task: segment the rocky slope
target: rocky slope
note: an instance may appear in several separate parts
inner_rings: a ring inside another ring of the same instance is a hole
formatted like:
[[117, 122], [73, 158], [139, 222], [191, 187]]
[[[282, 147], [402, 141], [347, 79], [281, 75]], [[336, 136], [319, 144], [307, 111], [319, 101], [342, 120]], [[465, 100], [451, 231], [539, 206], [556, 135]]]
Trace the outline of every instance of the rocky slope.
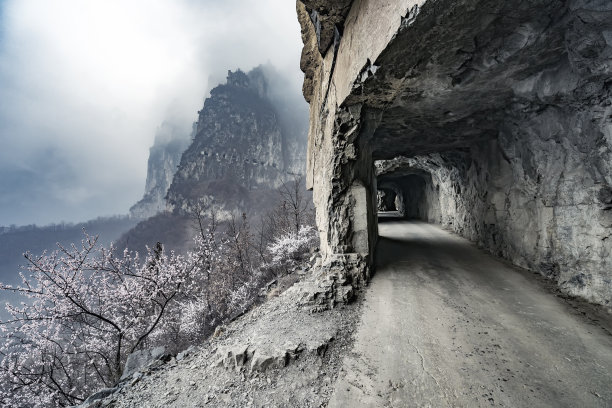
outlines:
[[350, 289], [349, 283], [331, 280], [326, 272], [316, 267], [300, 272], [300, 280], [280, 295], [277, 288], [270, 288], [267, 302], [227, 325], [218, 328], [215, 335], [202, 344], [175, 356], [165, 355], [163, 350], [153, 350], [138, 354], [128, 360], [126, 372], [116, 387], [100, 391], [83, 403], [80, 408], [125, 407], [201, 407], [324, 407], [331, 396], [344, 357], [352, 343], [351, 330], [356, 323], [360, 311], [359, 303], [347, 305], [348, 297], [340, 295]]
[[175, 355], [166, 354], [163, 348], [135, 352], [128, 360], [125, 373], [117, 385], [94, 394], [79, 408], [126, 407], [305, 407], [506, 406], [529, 407], [536, 405], [576, 406], [577, 400], [603, 407], [611, 397], [606, 384], [610, 339], [610, 316], [590, 304], [561, 296], [549, 281], [496, 259], [476, 248], [472, 243], [435, 226], [389, 218], [384, 230], [386, 240], [379, 246], [379, 272], [368, 289], [355, 292], [347, 272], [340, 263], [331, 271], [315, 257], [311, 265], [288, 276], [290, 281], [266, 288], [267, 301], [222, 327], [203, 343]]

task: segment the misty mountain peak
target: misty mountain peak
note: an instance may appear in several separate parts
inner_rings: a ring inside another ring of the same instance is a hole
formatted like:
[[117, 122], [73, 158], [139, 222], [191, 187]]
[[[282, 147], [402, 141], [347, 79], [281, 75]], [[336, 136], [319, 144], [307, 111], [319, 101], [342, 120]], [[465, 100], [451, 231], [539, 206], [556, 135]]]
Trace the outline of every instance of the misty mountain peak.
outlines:
[[234, 72], [228, 69], [227, 81], [227, 85], [239, 87], [248, 88], [249, 86], [249, 77], [241, 70], [239, 69]]
[[[301, 130], [283, 126], [281, 117], [287, 114], [277, 108], [275, 102], [269, 95], [271, 82], [269, 77], [276, 71], [259, 66], [247, 73], [241, 70], [228, 71], [226, 83], [219, 85], [212, 90], [199, 114], [193, 142], [183, 155], [178, 170], [168, 191], [168, 201], [174, 209], [187, 210], [194, 201], [204, 199], [210, 202], [220, 202], [233, 209], [243, 209], [257, 204], [262, 197], [254, 197], [254, 191], [267, 191], [275, 188], [288, 179], [296, 168], [303, 169], [303, 154], [305, 147], [305, 139], [300, 138]], [[294, 163], [297, 156], [301, 163]]]
[[247, 72], [240, 69], [228, 71], [226, 82], [216, 86], [205, 101], [202, 109], [198, 111], [198, 119], [193, 125], [190, 139], [186, 129], [173, 123], [165, 121], [158, 129], [150, 155], [145, 195], [141, 201], [131, 208], [131, 214], [138, 218], [147, 218], [167, 209], [186, 211], [196, 201], [220, 203], [230, 211], [243, 210], [250, 206], [263, 207], [265, 192], [274, 189], [297, 174], [303, 174], [305, 165], [304, 158], [306, 147], [307, 117], [306, 105], [299, 103], [287, 92], [286, 79], [270, 65], [260, 65]]

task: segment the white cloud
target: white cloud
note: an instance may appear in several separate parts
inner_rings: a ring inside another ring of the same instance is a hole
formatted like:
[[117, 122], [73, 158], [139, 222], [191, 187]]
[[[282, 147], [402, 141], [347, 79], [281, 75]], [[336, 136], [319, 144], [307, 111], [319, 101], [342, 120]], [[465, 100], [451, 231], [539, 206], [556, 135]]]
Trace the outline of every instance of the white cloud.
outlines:
[[206, 92], [224, 77], [227, 70], [239, 67], [246, 69], [268, 61], [289, 75], [296, 93], [300, 86], [299, 55], [302, 49], [294, 2], [283, 0], [230, 0], [224, 1], [160, 0], [7, 0], [2, 5], [0, 41], [0, 218], [0, 224], [47, 223], [63, 220], [74, 221], [106, 214], [123, 213], [141, 196], [145, 178], [148, 149], [152, 143], [156, 127], [165, 119], [188, 123], [193, 120]]

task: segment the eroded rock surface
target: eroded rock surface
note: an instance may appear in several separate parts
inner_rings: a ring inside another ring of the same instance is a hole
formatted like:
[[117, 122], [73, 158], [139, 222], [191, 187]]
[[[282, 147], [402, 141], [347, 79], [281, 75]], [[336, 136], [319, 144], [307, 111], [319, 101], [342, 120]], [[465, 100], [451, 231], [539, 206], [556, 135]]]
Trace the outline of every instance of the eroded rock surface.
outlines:
[[342, 0], [331, 2], [324, 0], [306, 0], [303, 2], [306, 7], [315, 30], [318, 48], [320, 53], [324, 54], [335, 41], [337, 41], [343, 28], [343, 24], [352, 4], [353, 0]]
[[161, 126], [156, 145], [151, 149], [145, 197], [130, 210], [136, 218], [145, 219], [121, 238], [118, 246], [143, 251], [147, 245], [151, 247], [159, 240], [169, 249], [181, 252], [192, 247], [194, 230], [191, 217], [196, 207], [204, 213], [215, 207], [219, 220], [247, 213], [252, 221], [278, 204], [277, 188], [284, 183], [304, 176], [308, 121], [307, 107], [298, 91], [288, 88], [288, 80], [270, 65], [261, 65], [248, 72], [228, 72], [227, 82], [212, 89], [210, 97], [206, 99], [185, 145], [178, 129], [169, 125]]

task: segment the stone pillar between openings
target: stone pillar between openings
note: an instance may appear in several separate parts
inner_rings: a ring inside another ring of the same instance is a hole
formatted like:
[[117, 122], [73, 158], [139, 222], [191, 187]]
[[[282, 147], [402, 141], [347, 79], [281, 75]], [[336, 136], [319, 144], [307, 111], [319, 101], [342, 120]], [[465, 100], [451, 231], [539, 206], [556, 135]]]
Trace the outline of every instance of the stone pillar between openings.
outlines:
[[333, 146], [330, 150], [330, 160], [322, 161], [330, 167], [317, 169], [318, 174], [331, 174], [331, 182], [328, 189], [317, 189], [316, 205], [318, 226], [327, 245], [322, 245], [323, 264], [342, 265], [352, 280], [362, 281], [369, 278], [369, 266], [373, 258], [378, 233], [377, 228], [376, 179], [369, 142], [380, 116], [379, 112], [364, 112], [361, 106], [357, 105], [349, 108], [339, 108], [335, 115], [331, 141]]
[[[310, 106], [310, 125], [308, 142], [306, 186], [313, 189], [313, 199], [316, 209], [316, 219], [321, 241], [321, 264], [330, 276], [345, 275], [360, 281], [368, 279], [377, 237], [376, 184], [370, 141], [382, 115], [373, 108], [365, 109], [359, 97], [364, 80], [373, 75], [377, 68], [371, 65], [398, 31], [418, 1], [404, 0], [382, 4], [374, 0], [356, 2], [330, 2], [326, 4], [299, 0], [296, 5], [304, 46], [299, 64], [305, 75], [303, 93]], [[334, 34], [332, 45], [321, 47], [320, 34], [331, 27]], [[374, 107], [381, 109], [386, 105], [382, 104]], [[313, 11], [318, 18], [313, 21]]]

